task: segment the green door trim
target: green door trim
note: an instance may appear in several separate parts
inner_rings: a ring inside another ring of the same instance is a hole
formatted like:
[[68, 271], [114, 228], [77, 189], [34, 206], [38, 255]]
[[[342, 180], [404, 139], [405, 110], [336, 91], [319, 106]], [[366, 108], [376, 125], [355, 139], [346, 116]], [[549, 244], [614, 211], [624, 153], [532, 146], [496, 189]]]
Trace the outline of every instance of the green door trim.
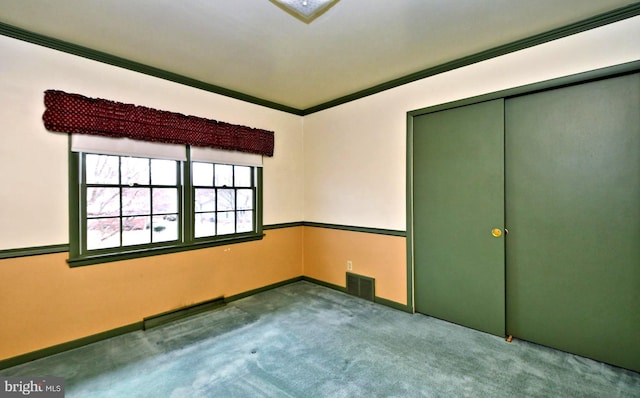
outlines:
[[406, 189], [407, 259], [406, 269], [407, 277], [407, 306], [415, 313], [414, 260], [413, 222], [414, 194], [413, 188], [414, 174], [413, 166], [414, 154], [413, 140], [414, 142], [413, 119], [419, 116], [431, 113], [497, 99], [514, 97], [571, 85], [579, 84], [634, 73], [640, 71], [640, 60], [630, 62], [540, 82], [535, 83], [464, 99], [419, 109], [407, 112], [406, 170]]

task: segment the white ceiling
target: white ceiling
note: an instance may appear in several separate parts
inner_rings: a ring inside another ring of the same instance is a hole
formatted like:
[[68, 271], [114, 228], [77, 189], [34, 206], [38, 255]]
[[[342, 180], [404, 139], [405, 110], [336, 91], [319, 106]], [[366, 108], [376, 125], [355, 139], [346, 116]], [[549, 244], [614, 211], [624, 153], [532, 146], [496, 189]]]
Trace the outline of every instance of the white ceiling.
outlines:
[[638, 2], [623, 0], [341, 0], [312, 23], [307, 24], [293, 17], [268, 0], [0, 0], [0, 22], [40, 34], [104, 52], [268, 101], [298, 109], [305, 109], [460, 58], [548, 31]]

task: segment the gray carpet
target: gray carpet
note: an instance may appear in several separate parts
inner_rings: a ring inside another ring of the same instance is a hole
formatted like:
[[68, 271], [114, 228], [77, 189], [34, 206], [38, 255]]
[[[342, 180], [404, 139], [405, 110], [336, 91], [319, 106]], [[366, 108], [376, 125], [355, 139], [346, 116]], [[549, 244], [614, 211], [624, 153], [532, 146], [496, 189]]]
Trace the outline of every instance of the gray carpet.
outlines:
[[149, 330], [132, 333], [0, 371], [0, 376], [60, 376], [66, 378], [66, 397], [354, 397], [640, 397], [640, 374], [521, 341], [506, 343], [504, 339], [417, 314], [412, 315], [306, 282], [298, 282], [233, 302], [220, 309]]

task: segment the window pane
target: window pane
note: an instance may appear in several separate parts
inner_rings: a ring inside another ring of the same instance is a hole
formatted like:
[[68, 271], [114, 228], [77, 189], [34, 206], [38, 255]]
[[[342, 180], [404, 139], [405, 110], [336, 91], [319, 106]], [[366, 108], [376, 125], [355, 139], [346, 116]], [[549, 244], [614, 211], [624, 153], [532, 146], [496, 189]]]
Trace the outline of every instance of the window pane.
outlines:
[[120, 246], [120, 218], [103, 218], [101, 219], [95, 219], [87, 220], [87, 249], [90, 250], [107, 248]]
[[127, 217], [123, 218], [122, 246], [150, 243], [150, 216], [144, 216], [142, 217]]
[[235, 166], [235, 187], [251, 187], [251, 167], [241, 166]]
[[218, 235], [231, 234], [235, 233], [235, 212], [219, 212], [217, 219], [217, 231]]
[[215, 189], [195, 189], [195, 211], [199, 212], [202, 211], [215, 211]]
[[196, 238], [202, 237], [211, 236], [215, 235], [215, 226], [216, 220], [215, 213], [201, 213], [201, 214], [195, 214], [194, 234]]
[[202, 186], [213, 187], [213, 164], [205, 163], [193, 163], [192, 168], [192, 180], [194, 186]]
[[121, 157], [121, 184], [133, 186], [134, 184], [149, 185], [149, 159], [141, 158]]
[[150, 188], [122, 188], [122, 215], [146, 215], [150, 214]]
[[178, 192], [177, 188], [155, 188], [152, 190], [153, 198], [153, 214], [176, 213], [178, 212]]
[[250, 232], [254, 230], [253, 223], [253, 211], [239, 211], [238, 214], [237, 233], [245, 232]]
[[151, 159], [151, 185], [177, 185], [177, 161], [169, 160]]
[[120, 192], [118, 188], [103, 188], [98, 187], [94, 188], [87, 188], [87, 217], [116, 216], [120, 215]]
[[249, 189], [238, 189], [237, 192], [237, 210], [249, 210], [253, 209], [253, 190]]
[[140, 231], [149, 229], [150, 221], [149, 216], [139, 216], [135, 217], [123, 217], [122, 227], [123, 231]]
[[85, 157], [85, 162], [86, 182], [89, 184], [118, 184], [119, 164], [119, 157], [115, 156], [88, 154]]
[[231, 189], [220, 189], [216, 192], [218, 192], [218, 210], [221, 211], [231, 210], [235, 210], [235, 190]]
[[160, 242], [178, 240], [178, 219], [177, 214], [172, 215], [156, 216], [152, 217], [152, 242]]
[[215, 164], [215, 186], [220, 187], [226, 186], [227, 187], [233, 187], [233, 166], [229, 165], [225, 165]]

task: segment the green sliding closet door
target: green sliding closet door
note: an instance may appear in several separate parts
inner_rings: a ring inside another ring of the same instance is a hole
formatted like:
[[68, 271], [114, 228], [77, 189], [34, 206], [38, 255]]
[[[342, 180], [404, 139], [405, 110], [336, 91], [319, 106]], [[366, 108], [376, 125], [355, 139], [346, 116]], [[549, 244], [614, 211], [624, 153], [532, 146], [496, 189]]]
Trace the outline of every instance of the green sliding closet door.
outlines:
[[635, 370], [640, 372], [640, 73], [508, 99], [505, 104], [506, 126], [506, 220], [509, 231], [507, 246], [507, 333], [520, 338]]
[[472, 328], [503, 336], [505, 332], [504, 235], [493, 237], [492, 230], [497, 235], [502, 233], [504, 217], [504, 103], [502, 99], [418, 116], [414, 118], [413, 148], [414, 152], [413, 179], [414, 224], [413, 233], [415, 272], [415, 301], [416, 311]]

